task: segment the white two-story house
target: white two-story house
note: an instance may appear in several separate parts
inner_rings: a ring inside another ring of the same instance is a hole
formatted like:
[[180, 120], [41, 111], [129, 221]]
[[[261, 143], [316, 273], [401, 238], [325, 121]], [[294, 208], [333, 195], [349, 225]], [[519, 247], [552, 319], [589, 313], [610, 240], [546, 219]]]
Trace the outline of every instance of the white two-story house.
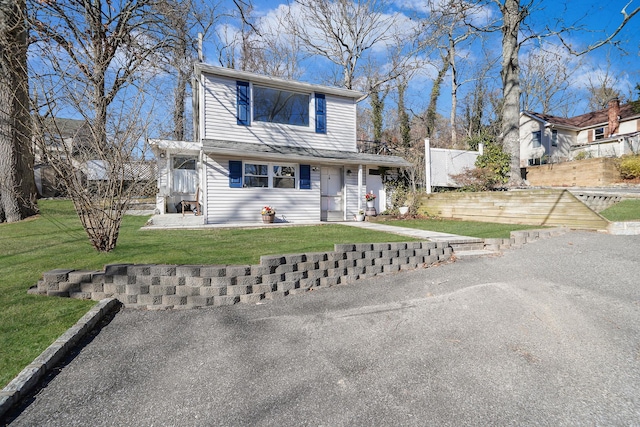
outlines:
[[521, 155], [520, 162], [522, 167], [547, 163], [555, 163], [583, 158], [598, 157], [618, 157], [625, 154], [637, 153], [640, 146], [640, 113], [634, 103], [620, 104], [617, 98], [608, 103], [608, 108], [591, 112], [570, 118], [566, 118], [525, 111], [520, 114], [520, 133]]
[[381, 192], [380, 170], [410, 166], [403, 158], [358, 153], [356, 146], [356, 103], [364, 97], [362, 92], [280, 79], [252, 73], [196, 63], [194, 91], [194, 142], [159, 140], [150, 141], [158, 162], [158, 190], [156, 211], [161, 214], [177, 212], [182, 200], [199, 200], [203, 224], [238, 222], [256, 223], [260, 221], [262, 208], [267, 205], [276, 208], [276, 222], [337, 221], [351, 220], [365, 206], [364, 193], [371, 191]]

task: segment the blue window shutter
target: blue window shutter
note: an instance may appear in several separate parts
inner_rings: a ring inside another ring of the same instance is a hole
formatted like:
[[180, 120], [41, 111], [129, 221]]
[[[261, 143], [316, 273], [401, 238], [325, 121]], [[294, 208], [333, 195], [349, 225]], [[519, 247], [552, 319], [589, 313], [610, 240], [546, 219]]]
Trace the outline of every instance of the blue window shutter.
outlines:
[[316, 121], [316, 133], [326, 133], [326, 102], [325, 95], [316, 93], [315, 96], [315, 105], [316, 109], [315, 113]]
[[237, 81], [237, 125], [250, 125], [250, 87], [248, 82]]
[[311, 169], [310, 165], [300, 165], [300, 189], [311, 189]]
[[242, 161], [235, 161], [229, 160], [229, 188], [242, 188]]

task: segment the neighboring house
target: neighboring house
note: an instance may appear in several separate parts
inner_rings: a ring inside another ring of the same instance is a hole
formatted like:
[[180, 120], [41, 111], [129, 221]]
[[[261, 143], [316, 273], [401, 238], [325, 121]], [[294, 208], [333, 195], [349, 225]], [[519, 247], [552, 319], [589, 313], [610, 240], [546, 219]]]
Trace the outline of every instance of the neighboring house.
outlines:
[[356, 104], [365, 94], [355, 91], [274, 78], [247, 72], [198, 64], [195, 68], [194, 109], [195, 142], [159, 140], [150, 141], [158, 162], [158, 181], [157, 212], [164, 213], [175, 212], [181, 200], [193, 200], [197, 196], [202, 207], [203, 223], [259, 222], [262, 207], [268, 205], [277, 209], [276, 220], [289, 222], [350, 220], [365, 206], [364, 195], [368, 190], [382, 195], [381, 168], [398, 168], [410, 165], [400, 157], [358, 153], [356, 145]]
[[59, 184], [59, 180], [50, 164], [50, 158], [71, 161], [74, 166], [78, 168], [83, 167], [78, 159], [80, 155], [85, 153], [90, 145], [91, 132], [88, 123], [84, 120], [61, 118], [44, 118], [38, 119], [34, 118], [33, 135], [34, 165], [34, 176], [38, 194], [43, 197], [55, 197], [63, 194]]
[[554, 163], [589, 157], [618, 157], [624, 154], [637, 153], [639, 149], [640, 131], [640, 114], [632, 102], [621, 106], [617, 98], [608, 103], [608, 108], [569, 118], [565, 118], [525, 111], [520, 114], [520, 162], [522, 167], [547, 163]]
[[81, 120], [62, 118], [44, 118], [39, 121], [35, 120], [34, 129], [34, 152], [36, 164], [44, 163], [48, 163], [48, 157], [53, 156], [59, 159], [64, 159], [70, 156], [74, 158], [90, 146], [91, 131], [88, 124], [85, 120]]
[[[60, 180], [50, 163], [55, 162], [63, 162], [71, 165], [73, 169], [81, 173], [89, 188], [101, 181], [107, 180], [109, 175], [109, 162], [99, 159], [104, 157], [111, 158], [95, 151], [90, 127], [88, 121], [64, 118], [42, 118], [34, 121], [33, 137], [34, 157], [34, 175], [39, 195], [43, 197], [54, 197], [64, 195], [62, 189], [59, 184]], [[127, 187], [134, 186], [141, 196], [148, 196], [151, 189], [155, 188], [156, 166], [155, 161], [138, 160], [124, 162], [121, 169], [117, 171], [118, 179]]]

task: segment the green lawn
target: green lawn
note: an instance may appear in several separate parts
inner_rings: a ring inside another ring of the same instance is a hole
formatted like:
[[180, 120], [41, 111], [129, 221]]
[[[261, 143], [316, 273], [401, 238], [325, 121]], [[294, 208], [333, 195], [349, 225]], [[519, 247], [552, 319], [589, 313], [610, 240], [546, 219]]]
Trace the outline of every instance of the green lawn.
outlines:
[[[4, 387], [13, 377], [82, 316], [95, 302], [27, 295], [26, 291], [40, 279], [43, 272], [57, 268], [84, 269], [101, 269], [105, 264], [123, 263], [214, 264], [256, 264], [261, 255], [311, 252], [332, 250], [335, 243], [353, 243], [411, 241], [406, 237], [335, 224], [329, 225], [254, 229], [162, 230], [140, 231], [148, 217], [125, 217], [116, 249], [108, 254], [98, 254], [90, 245], [70, 202], [49, 200], [39, 202], [42, 214], [38, 218], [14, 224], [0, 224], [0, 387]], [[410, 220], [406, 221], [390, 221], [389, 224], [480, 237], [509, 237], [509, 231], [535, 227], [439, 220]]]
[[540, 229], [545, 227], [538, 226], [509, 224], [490, 223], [469, 221], [457, 221], [441, 219], [417, 219], [413, 220], [387, 220], [379, 222], [389, 225], [392, 225], [446, 233], [458, 234], [460, 235], [481, 238], [509, 238], [512, 231], [531, 229]]
[[4, 387], [17, 373], [80, 318], [95, 302], [27, 295], [26, 291], [40, 279], [43, 272], [56, 268], [99, 269], [111, 263], [229, 264], [256, 264], [261, 255], [295, 253], [333, 250], [334, 243], [354, 243], [408, 241], [413, 240], [406, 237], [337, 225], [330, 225], [243, 230], [237, 229], [219, 229], [172, 231], [166, 230], [140, 231], [148, 217], [125, 217], [116, 249], [110, 254], [98, 254], [90, 244], [69, 201], [40, 201], [41, 214], [39, 218], [11, 224], [0, 224], [0, 388]]
[[634, 199], [632, 200], [625, 200], [610, 207], [600, 213], [604, 217], [610, 221], [627, 221], [640, 220], [640, 199]]

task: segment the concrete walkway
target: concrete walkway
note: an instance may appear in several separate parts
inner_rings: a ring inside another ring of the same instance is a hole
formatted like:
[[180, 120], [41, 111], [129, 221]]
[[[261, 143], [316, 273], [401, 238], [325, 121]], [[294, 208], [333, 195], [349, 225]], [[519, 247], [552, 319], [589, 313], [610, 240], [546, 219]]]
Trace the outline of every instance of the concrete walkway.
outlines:
[[415, 229], [411, 228], [365, 221], [360, 222], [356, 221], [330, 222], [312, 221], [300, 223], [275, 223], [271, 224], [249, 223], [201, 224], [203, 218], [191, 215], [156, 215], [152, 217], [152, 224], [142, 228], [145, 229], [196, 229], [219, 228], [255, 228], [301, 226], [328, 224], [337, 224], [368, 229], [406, 236], [418, 239], [432, 241], [452, 241], [457, 242], [478, 241], [477, 238], [433, 231]]
[[438, 242], [439, 241], [459, 242], [459, 243], [471, 241], [474, 242], [481, 240], [474, 237], [465, 236], [447, 233], [403, 227], [365, 221], [360, 222], [356, 221], [352, 221], [348, 222], [342, 222], [339, 224], [343, 225], [391, 233], [394, 234], [406, 236], [418, 239]]

